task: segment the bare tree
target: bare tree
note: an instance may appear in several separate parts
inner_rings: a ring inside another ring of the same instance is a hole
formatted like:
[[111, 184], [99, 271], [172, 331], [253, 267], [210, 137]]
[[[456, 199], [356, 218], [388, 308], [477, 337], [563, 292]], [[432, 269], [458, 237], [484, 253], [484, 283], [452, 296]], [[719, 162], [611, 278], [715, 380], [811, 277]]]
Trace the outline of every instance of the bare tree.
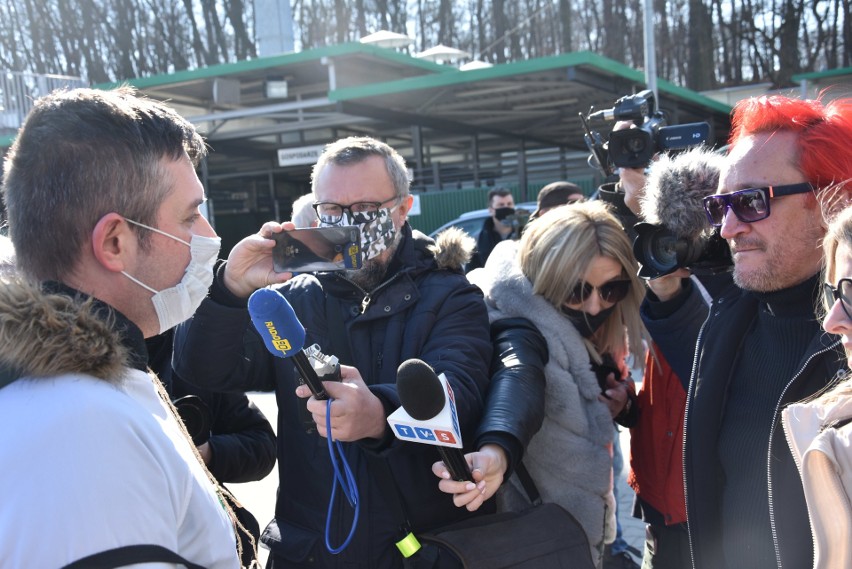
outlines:
[[[253, 0], [0, 0], [0, 67], [16, 70], [86, 76], [92, 82], [118, 80], [257, 57], [253, 25]], [[443, 43], [463, 49], [488, 62], [503, 63], [586, 49], [639, 69], [644, 67], [643, 17], [644, 1], [636, 0], [296, 0], [292, 1], [297, 48], [304, 49], [350, 41], [380, 29], [406, 33], [413, 21], [419, 50]], [[766, 80], [778, 86], [789, 86], [795, 73], [852, 65], [852, 0], [653, 0], [658, 76], [698, 90]]]

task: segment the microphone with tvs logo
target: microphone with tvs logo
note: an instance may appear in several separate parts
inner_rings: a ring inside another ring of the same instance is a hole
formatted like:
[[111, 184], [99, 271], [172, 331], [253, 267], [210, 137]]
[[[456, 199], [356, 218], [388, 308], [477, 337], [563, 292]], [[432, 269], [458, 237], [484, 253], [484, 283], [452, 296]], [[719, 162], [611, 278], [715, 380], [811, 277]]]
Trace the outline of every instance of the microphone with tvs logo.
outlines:
[[389, 416], [387, 420], [398, 439], [405, 441], [435, 445], [452, 478], [458, 481], [472, 481], [473, 477], [461, 450], [462, 442], [453, 392], [443, 372], [439, 377], [428, 364], [418, 359], [410, 359], [399, 365], [396, 383], [401, 407]]
[[340, 368], [337, 357], [324, 355], [316, 344], [303, 350], [306, 334], [305, 329], [297, 317], [292, 307], [283, 295], [272, 289], [264, 288], [256, 291], [249, 297], [248, 308], [252, 322], [264, 341], [268, 350], [275, 356], [283, 358], [291, 357], [301, 376], [317, 400], [327, 400], [328, 396], [321, 381], [340, 381]]

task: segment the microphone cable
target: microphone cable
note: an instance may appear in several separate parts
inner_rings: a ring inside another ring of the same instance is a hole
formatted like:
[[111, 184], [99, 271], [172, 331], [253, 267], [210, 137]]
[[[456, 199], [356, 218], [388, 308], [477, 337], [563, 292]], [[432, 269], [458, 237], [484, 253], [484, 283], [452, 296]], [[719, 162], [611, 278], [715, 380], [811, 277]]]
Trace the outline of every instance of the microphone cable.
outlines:
[[[325, 531], [325, 544], [328, 551], [333, 554], [337, 554], [341, 552], [350, 544], [356, 529], [360, 511], [360, 500], [356, 480], [347, 461], [340, 441], [333, 440], [331, 425], [331, 404], [333, 399], [329, 398], [327, 404], [326, 425], [328, 450], [334, 473], [331, 495], [328, 507]], [[331, 545], [330, 532], [333, 508], [336, 497], [338, 484], [349, 503], [354, 509], [354, 514], [350, 530], [344, 541], [338, 548]], [[343, 475], [337, 460], [342, 464]]]

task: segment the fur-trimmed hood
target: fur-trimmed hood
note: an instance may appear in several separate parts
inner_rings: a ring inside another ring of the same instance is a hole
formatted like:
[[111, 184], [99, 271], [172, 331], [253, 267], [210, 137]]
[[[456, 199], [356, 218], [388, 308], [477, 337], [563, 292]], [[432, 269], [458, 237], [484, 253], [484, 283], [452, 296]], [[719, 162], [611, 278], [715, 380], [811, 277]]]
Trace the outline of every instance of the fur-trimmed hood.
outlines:
[[440, 269], [445, 269], [462, 270], [465, 265], [470, 261], [476, 246], [476, 241], [460, 228], [454, 227], [449, 227], [436, 236], [434, 245], [427, 246], [427, 249], [435, 256], [435, 260]]
[[51, 377], [68, 373], [82, 373], [112, 382], [118, 382], [127, 372], [128, 350], [122, 343], [120, 334], [115, 328], [111, 317], [104, 319], [105, 310], [98, 308], [99, 304], [94, 298], [77, 298], [61, 293], [52, 293], [17, 276], [0, 279], [0, 364], [26, 377]]

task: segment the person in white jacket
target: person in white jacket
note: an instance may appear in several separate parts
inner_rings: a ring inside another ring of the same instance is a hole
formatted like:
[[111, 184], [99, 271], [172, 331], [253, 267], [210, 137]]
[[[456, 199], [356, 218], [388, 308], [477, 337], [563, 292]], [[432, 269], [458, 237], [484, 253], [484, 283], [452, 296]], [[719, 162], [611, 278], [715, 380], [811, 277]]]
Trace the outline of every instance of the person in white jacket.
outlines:
[[124, 565], [170, 567], [182, 560], [211, 569], [236, 569], [239, 565], [233, 521], [155, 375], [150, 371], [144, 339], [165, 331], [192, 315], [208, 290], [221, 241], [199, 211], [205, 192], [193, 168], [205, 153], [204, 142], [192, 126], [167, 106], [137, 97], [129, 87], [110, 91], [87, 89], [53, 92], [35, 103], [5, 160], [3, 194], [18, 276], [3, 276], [0, 287], [0, 485], [5, 490], [0, 510], [0, 568], [98, 566], [90, 558], [108, 551], [119, 552]]
[[[852, 533], [852, 377], [847, 373], [835, 386], [814, 399], [793, 404], [784, 409], [782, 415], [785, 434], [801, 475], [807, 504], [814, 547], [814, 569], [827, 569], [852, 566], [852, 542], [849, 537]], [[826, 311], [822, 326], [826, 331], [840, 336], [847, 356], [847, 366], [852, 367], [852, 208], [846, 208], [830, 225], [823, 244], [826, 260], [824, 275], [824, 303]]]

